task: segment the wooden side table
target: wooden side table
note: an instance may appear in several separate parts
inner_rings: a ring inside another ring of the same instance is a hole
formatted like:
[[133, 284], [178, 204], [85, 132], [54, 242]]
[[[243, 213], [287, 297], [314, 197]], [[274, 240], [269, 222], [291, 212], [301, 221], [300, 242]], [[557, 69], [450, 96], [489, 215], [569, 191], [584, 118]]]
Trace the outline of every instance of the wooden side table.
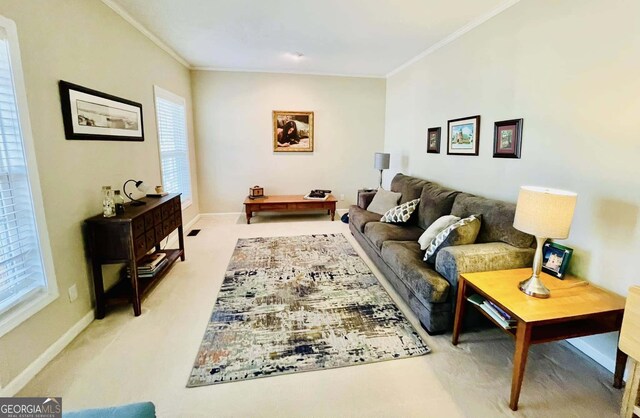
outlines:
[[621, 417], [626, 418], [630, 418], [636, 416], [640, 416], [640, 286], [635, 286], [630, 288], [626, 304], [626, 308], [621, 331], [620, 333], [619, 348], [631, 358], [629, 360], [631, 368], [628, 378], [623, 399], [621, 411]]
[[[452, 343], [457, 346], [468, 297], [477, 293], [497, 305], [517, 321], [517, 325], [509, 329], [504, 328], [486, 312], [478, 307], [480, 311], [496, 325], [516, 340], [510, 402], [510, 408], [515, 411], [517, 407], [530, 345], [620, 330], [626, 300], [618, 295], [570, 276], [561, 281], [542, 272], [542, 282], [551, 290], [551, 297], [547, 299], [538, 299], [526, 295], [518, 289], [518, 283], [531, 275], [531, 268], [463, 274], [459, 279]], [[613, 387], [622, 388], [622, 381], [627, 355], [618, 349]]]

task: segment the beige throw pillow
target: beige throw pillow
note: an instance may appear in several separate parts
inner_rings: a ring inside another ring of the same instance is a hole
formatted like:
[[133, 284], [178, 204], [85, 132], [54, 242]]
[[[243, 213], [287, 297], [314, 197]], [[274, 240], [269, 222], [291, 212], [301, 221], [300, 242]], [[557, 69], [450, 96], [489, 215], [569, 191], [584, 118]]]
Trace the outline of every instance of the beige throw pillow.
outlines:
[[401, 193], [390, 192], [383, 189], [378, 189], [371, 203], [367, 208], [368, 211], [382, 215], [392, 208], [396, 207], [401, 196]]
[[420, 237], [418, 241], [421, 250], [426, 250], [431, 243], [436, 237], [439, 233], [451, 225], [459, 221], [462, 218], [452, 215], [446, 215], [439, 218], [430, 225]]
[[434, 264], [438, 252], [443, 248], [450, 246], [473, 244], [475, 242], [481, 226], [481, 215], [472, 215], [462, 219], [446, 228], [436, 236], [427, 249], [425, 254], [424, 261]]

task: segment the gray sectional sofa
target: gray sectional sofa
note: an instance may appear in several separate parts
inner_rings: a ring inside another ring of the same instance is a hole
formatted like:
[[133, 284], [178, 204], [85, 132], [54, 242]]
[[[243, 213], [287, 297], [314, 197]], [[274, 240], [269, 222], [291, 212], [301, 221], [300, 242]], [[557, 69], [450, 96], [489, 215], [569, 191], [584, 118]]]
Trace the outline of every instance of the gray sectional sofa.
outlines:
[[[380, 222], [381, 215], [365, 210], [376, 193], [360, 193], [358, 204], [349, 208], [349, 225], [351, 232], [375, 264], [415, 313], [426, 330], [432, 334], [445, 332], [451, 328], [458, 280], [460, 273], [528, 267], [532, 265], [534, 250], [531, 246], [535, 238], [512, 227], [515, 211], [515, 204], [485, 198], [446, 188], [432, 182], [399, 173], [391, 182], [391, 191], [401, 193], [400, 204], [420, 197], [419, 207], [406, 224], [392, 224]], [[434, 265], [423, 261], [424, 251], [420, 250], [417, 240], [427, 227], [438, 218], [448, 214], [465, 217], [476, 214], [482, 214], [482, 224], [475, 244], [442, 248], [437, 254]]]

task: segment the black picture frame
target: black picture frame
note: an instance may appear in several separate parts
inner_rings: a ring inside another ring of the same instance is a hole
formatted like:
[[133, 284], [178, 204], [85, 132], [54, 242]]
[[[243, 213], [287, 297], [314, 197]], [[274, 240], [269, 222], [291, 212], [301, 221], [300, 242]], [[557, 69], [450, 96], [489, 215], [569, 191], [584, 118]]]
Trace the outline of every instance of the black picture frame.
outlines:
[[495, 122], [494, 127], [494, 134], [493, 157], [496, 158], [514, 158], [519, 159], [521, 156], [521, 152], [523, 119], [512, 119], [503, 121]]
[[447, 155], [479, 156], [480, 125], [480, 115], [473, 116], [449, 120], [448, 122], [447, 143]]
[[[426, 143], [427, 147], [427, 153], [433, 153], [438, 154], [440, 153], [441, 133], [441, 127], [435, 127], [433, 128], [429, 128], [427, 131]], [[432, 134], [435, 136], [432, 138]]]
[[144, 141], [143, 113], [141, 104], [130, 100], [104, 93], [65, 81], [59, 80], [59, 87], [62, 113], [66, 140], [132, 141]]
[[559, 279], [563, 279], [565, 275], [569, 262], [573, 253], [573, 249], [550, 241], [548, 241], [544, 244], [543, 248], [542, 271]]

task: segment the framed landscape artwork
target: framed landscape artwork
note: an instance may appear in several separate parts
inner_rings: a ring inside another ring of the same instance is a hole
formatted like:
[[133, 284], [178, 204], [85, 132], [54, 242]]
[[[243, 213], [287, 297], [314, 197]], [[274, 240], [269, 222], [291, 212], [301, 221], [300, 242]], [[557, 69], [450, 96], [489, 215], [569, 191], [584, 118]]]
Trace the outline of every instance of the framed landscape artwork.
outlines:
[[144, 141], [142, 113], [142, 104], [60, 80], [59, 86], [65, 135], [66, 139], [77, 140], [140, 141]]
[[313, 152], [314, 148], [313, 128], [314, 118], [314, 113], [306, 111], [273, 111], [273, 148], [274, 152]]
[[493, 158], [520, 158], [522, 135], [522, 131], [523, 119], [513, 119], [515, 120], [510, 120], [495, 122], [494, 133], [494, 149]]
[[456, 119], [448, 121], [448, 132], [447, 155], [472, 155], [477, 156], [479, 151], [479, 141], [480, 115]]
[[441, 131], [441, 127], [435, 128], [429, 128], [427, 132], [427, 153], [439, 153], [440, 151]]

